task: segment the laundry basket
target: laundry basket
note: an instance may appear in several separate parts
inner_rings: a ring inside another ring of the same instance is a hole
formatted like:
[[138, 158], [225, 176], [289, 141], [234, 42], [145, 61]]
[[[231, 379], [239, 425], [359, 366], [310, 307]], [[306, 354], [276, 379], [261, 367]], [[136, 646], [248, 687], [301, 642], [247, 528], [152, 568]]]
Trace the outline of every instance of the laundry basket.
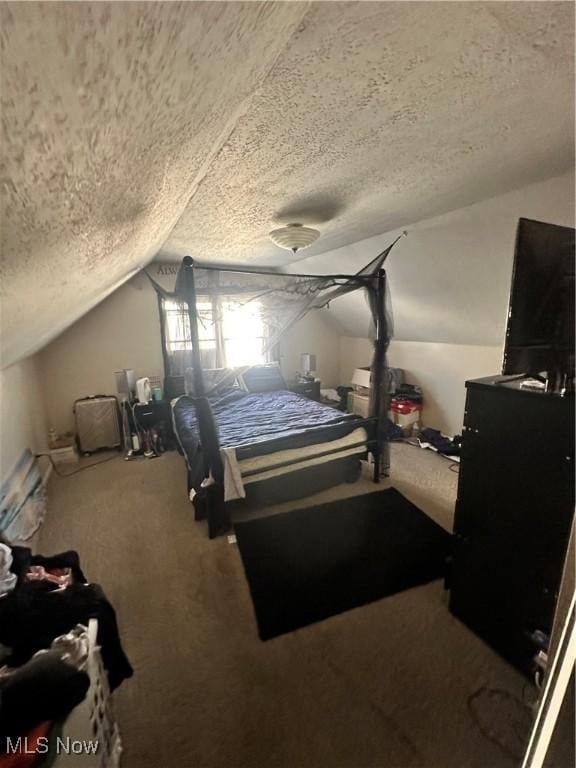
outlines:
[[[118, 726], [115, 719], [106, 672], [103, 665], [99, 647], [96, 642], [98, 629], [97, 619], [90, 619], [87, 632], [89, 645], [89, 652], [86, 669], [90, 679], [90, 685], [85, 698], [70, 714], [63, 725], [59, 753], [54, 764], [54, 768], [119, 768], [122, 749]], [[97, 744], [94, 754], [84, 751], [72, 752], [73, 748], [80, 750], [82, 743]]]

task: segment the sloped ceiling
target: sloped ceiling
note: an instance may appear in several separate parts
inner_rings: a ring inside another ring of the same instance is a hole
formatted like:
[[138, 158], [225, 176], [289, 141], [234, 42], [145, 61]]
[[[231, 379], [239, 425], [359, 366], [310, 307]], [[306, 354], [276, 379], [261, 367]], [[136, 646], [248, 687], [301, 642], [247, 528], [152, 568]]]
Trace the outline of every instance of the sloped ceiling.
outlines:
[[314, 255], [566, 170], [573, 164], [573, 4], [561, 2], [483, 3], [258, 3], [29, 3], [2, 3], [2, 270], [2, 366], [8, 365], [41, 347], [103, 298], [160, 251], [168, 258], [188, 252], [205, 261], [286, 265], [290, 255], [267, 242], [267, 232], [279, 223], [297, 220], [318, 226], [323, 236], [306, 255]]
[[[574, 173], [567, 173], [454, 211], [417, 222], [409, 226], [407, 235], [397, 242], [386, 262], [387, 281], [390, 290], [394, 340], [402, 341], [502, 347], [504, 341], [512, 276], [517, 223], [520, 216], [565, 226], [575, 227], [575, 208]], [[299, 261], [293, 270], [321, 274], [343, 271], [357, 272], [399, 236], [403, 230], [397, 230]], [[340, 335], [367, 338], [370, 317], [364, 292], [356, 291], [334, 301], [325, 315], [333, 321]]]
[[214, 160], [302, 18], [307, 5], [299, 3], [30, 3], [1, 4], [2, 39], [1, 88], [3, 128], [2, 167], [2, 363], [3, 367], [43, 346], [154, 256], [201, 183]]

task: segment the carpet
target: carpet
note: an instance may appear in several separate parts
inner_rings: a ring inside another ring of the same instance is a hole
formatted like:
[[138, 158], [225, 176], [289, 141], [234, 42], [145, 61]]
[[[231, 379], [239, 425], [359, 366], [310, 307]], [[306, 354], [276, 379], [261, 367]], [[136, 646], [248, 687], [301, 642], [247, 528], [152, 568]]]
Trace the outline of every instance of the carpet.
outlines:
[[334, 615], [442, 577], [452, 537], [395, 489], [367, 494], [235, 525], [235, 532], [252, 598], [261, 639], [266, 640], [322, 620]]

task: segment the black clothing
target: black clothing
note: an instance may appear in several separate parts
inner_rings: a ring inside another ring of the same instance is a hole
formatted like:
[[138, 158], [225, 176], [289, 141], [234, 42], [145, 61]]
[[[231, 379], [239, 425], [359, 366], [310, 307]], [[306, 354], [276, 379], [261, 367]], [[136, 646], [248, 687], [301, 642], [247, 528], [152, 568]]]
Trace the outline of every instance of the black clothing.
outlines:
[[90, 684], [89, 676], [84, 672], [63, 661], [58, 651], [49, 651], [32, 659], [9, 675], [0, 676], [0, 753], [7, 750], [7, 737], [13, 738], [23, 735], [41, 723], [63, 718], [85, 698]]
[[78, 553], [74, 551], [67, 551], [53, 556], [33, 555], [28, 547], [15, 546], [11, 546], [13, 561], [10, 570], [18, 576], [19, 583], [23, 582], [30, 566], [35, 565], [43, 566], [46, 570], [60, 568], [70, 568], [75, 582], [85, 583], [87, 580], [80, 567], [80, 563]]
[[0, 643], [11, 648], [12, 653], [7, 662], [12, 666], [24, 664], [38, 650], [48, 648], [54, 638], [68, 632], [78, 623], [88, 625], [90, 618], [98, 618], [98, 642], [100, 646], [103, 663], [108, 673], [110, 689], [116, 688], [124, 679], [132, 676], [133, 671], [121, 645], [114, 609], [107, 599], [99, 585], [75, 583], [60, 591], [53, 583], [45, 581], [23, 582], [0, 601]]

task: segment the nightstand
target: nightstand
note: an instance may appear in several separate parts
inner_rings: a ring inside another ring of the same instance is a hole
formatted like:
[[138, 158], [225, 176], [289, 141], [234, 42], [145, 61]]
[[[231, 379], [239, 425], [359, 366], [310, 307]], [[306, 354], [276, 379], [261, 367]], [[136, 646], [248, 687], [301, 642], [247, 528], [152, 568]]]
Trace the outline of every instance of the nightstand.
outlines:
[[[160, 401], [153, 400], [146, 404], [140, 403], [134, 403], [131, 416], [135, 417], [139, 431], [153, 428], [160, 434], [163, 443], [166, 450], [173, 450], [177, 447], [172, 425], [172, 416], [170, 403], [164, 400]], [[131, 417], [130, 422], [134, 421]]]
[[321, 383], [318, 379], [314, 381], [296, 382], [288, 385], [288, 390], [295, 393], [319, 402], [321, 398]]

